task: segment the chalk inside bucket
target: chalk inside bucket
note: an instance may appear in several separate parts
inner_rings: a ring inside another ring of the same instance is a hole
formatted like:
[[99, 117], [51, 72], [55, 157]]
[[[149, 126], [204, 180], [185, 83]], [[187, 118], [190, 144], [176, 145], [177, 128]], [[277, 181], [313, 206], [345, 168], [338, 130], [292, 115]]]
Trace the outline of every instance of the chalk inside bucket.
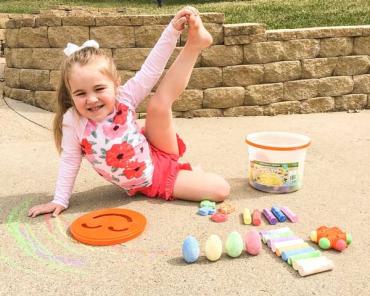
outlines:
[[252, 187], [262, 191], [274, 193], [286, 193], [295, 191], [302, 188], [304, 164], [307, 148], [310, 144], [310, 138], [304, 135], [285, 132], [259, 132], [247, 135], [246, 140], [248, 147], [249, 163], [248, 167], [249, 173], [249, 182]]

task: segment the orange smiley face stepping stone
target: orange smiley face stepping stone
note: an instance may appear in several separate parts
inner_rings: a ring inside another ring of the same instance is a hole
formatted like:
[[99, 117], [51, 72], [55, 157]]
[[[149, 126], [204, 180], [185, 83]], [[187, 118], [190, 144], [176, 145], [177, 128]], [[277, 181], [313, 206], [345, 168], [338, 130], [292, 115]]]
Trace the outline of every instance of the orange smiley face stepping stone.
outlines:
[[141, 214], [133, 210], [117, 208], [108, 208], [91, 212], [80, 217], [75, 220], [70, 227], [70, 232], [75, 239], [85, 244], [101, 246], [106, 245], [112, 245], [122, 243], [132, 239], [140, 235], [143, 231], [146, 225], [146, 218]]

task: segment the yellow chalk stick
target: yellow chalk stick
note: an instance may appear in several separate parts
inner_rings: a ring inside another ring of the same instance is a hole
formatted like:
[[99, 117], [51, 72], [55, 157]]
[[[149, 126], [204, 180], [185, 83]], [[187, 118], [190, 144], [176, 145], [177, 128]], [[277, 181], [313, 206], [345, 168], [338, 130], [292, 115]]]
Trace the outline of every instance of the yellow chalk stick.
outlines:
[[247, 208], [245, 208], [243, 212], [243, 218], [244, 224], [251, 224], [252, 221], [251, 216], [250, 210]]

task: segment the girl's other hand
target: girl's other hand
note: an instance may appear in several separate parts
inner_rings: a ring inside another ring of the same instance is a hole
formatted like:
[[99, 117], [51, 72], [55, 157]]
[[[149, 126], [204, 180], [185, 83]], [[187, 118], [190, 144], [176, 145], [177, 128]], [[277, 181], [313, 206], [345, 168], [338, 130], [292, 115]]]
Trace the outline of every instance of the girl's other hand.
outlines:
[[193, 7], [189, 6], [188, 6], [184, 8], [183, 8], [179, 11], [176, 14], [172, 21], [172, 23], [175, 29], [179, 31], [181, 31], [185, 28], [185, 24], [187, 23], [188, 18], [192, 15], [197, 15], [199, 14], [198, 10]]
[[65, 210], [65, 207], [61, 205], [52, 202], [48, 202], [48, 203], [37, 205], [31, 208], [28, 212], [28, 216], [33, 218], [41, 214], [52, 213], [53, 218], [54, 217], [58, 216], [61, 212]]

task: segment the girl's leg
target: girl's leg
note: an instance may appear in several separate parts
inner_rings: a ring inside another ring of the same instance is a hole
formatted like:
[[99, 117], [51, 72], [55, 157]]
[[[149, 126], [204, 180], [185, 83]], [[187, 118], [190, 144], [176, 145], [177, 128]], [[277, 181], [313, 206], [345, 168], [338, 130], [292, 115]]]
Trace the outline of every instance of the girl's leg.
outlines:
[[201, 171], [194, 171], [180, 170], [177, 176], [175, 183], [173, 195], [175, 198], [180, 199], [194, 201], [200, 201], [205, 199], [214, 201], [218, 202], [222, 201], [229, 195], [230, 191], [230, 187], [226, 180], [220, 176], [212, 173], [208, 173]]
[[[190, 78], [192, 70], [201, 50], [212, 44], [212, 37], [204, 27], [199, 16], [193, 16], [188, 19], [189, 31], [188, 39], [184, 47], [162, 80], [155, 93], [148, 103], [145, 129], [145, 133], [149, 141], [158, 148], [168, 153], [175, 154], [179, 154], [175, 130], [172, 119], [172, 115], [171, 108], [173, 103], [184, 90], [186, 87]], [[194, 171], [180, 170], [175, 181], [173, 196], [179, 199], [198, 201], [205, 199], [216, 201], [222, 201], [229, 195], [230, 187], [228, 183], [220, 176], [210, 173], [206, 173], [200, 170]]]
[[171, 109], [173, 103], [186, 88], [196, 61], [202, 49], [208, 47], [212, 42], [212, 37], [204, 27], [200, 18], [198, 15], [191, 15], [188, 19], [189, 31], [188, 40], [178, 56], [165, 75], [152, 98], [148, 102], [145, 126], [145, 134], [150, 143], [163, 151], [172, 154], [179, 154], [175, 130], [172, 119], [172, 113]]

